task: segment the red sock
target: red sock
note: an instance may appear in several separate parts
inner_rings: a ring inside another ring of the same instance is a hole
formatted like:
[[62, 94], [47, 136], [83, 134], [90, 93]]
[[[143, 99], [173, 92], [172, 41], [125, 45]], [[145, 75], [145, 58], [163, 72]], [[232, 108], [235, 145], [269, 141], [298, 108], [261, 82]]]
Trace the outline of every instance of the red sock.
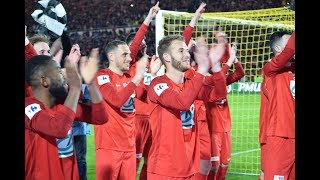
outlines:
[[195, 178], [195, 180], [207, 180], [207, 175], [205, 175], [200, 173], [196, 173]]
[[225, 180], [228, 167], [222, 167], [220, 166], [218, 170], [217, 176], [217, 180]]
[[210, 180], [216, 180], [217, 174], [216, 172], [212, 171], [210, 171], [210, 172], [207, 179]]
[[147, 165], [148, 164], [144, 163], [140, 173], [140, 176], [139, 180], [147, 180]]

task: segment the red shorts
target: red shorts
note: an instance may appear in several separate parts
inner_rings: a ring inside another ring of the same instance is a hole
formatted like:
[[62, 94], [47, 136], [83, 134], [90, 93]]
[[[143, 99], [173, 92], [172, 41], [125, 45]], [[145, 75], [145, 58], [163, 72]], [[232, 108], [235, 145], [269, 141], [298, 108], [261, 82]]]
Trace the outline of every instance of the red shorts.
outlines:
[[284, 138], [280, 137], [267, 137], [268, 150], [265, 158], [264, 175], [264, 176], [266, 180], [270, 179], [279, 180], [295, 179], [295, 139]]
[[117, 179], [135, 180], [136, 174], [136, 168], [132, 168], [136, 166], [136, 159], [135, 157], [136, 153], [135, 151], [129, 152], [124, 152], [111, 150], [103, 149], [97, 149], [96, 152], [96, 180]]
[[160, 175], [148, 172], [147, 173], [147, 179], [154, 180], [195, 180], [195, 175], [192, 175], [188, 177], [172, 177]]
[[260, 146], [260, 157], [261, 169], [264, 173], [265, 161], [266, 161], [265, 159], [267, 152], [267, 144], [265, 143], [261, 143]]
[[149, 116], [136, 114], [135, 118], [136, 136], [136, 158], [141, 158], [144, 150], [144, 148], [148, 138], [151, 134], [151, 129], [149, 123]]
[[210, 136], [207, 121], [198, 121], [199, 136], [200, 142], [200, 159], [205, 160], [210, 160], [211, 156], [211, 147]]
[[231, 137], [230, 132], [213, 132], [211, 136], [211, 157], [212, 165], [220, 165], [221, 163], [227, 165], [230, 163], [231, 151]]

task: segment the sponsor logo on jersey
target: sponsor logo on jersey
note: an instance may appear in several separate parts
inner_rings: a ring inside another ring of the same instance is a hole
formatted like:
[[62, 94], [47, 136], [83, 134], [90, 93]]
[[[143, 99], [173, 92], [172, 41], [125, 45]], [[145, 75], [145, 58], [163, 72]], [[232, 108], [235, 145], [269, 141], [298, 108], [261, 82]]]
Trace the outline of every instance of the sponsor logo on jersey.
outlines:
[[272, 180], [284, 180], [284, 176], [278, 175], [274, 175], [274, 179]]
[[160, 96], [163, 92], [165, 90], [169, 88], [167, 84], [168, 83], [160, 83], [156, 85], [155, 84], [154, 89], [155, 91], [158, 96]]
[[296, 81], [292, 80], [290, 82], [290, 88], [293, 98], [295, 98], [295, 82]]
[[110, 82], [110, 79], [108, 75], [101, 75], [97, 77], [98, 83], [100, 85], [102, 85]]
[[220, 160], [219, 156], [214, 156], [210, 158], [210, 161], [219, 161]]
[[25, 113], [27, 117], [31, 120], [34, 115], [38, 112], [41, 111], [41, 108], [39, 104], [35, 103], [34, 103], [32, 104], [31, 104], [26, 107], [25, 108]]

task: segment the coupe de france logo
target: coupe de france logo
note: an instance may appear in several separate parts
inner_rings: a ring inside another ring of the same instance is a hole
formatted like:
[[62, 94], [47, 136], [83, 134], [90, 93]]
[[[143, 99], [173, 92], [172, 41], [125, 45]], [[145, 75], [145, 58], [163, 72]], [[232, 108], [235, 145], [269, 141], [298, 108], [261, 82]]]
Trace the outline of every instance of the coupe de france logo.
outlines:
[[154, 89], [155, 91], [158, 96], [160, 96], [163, 92], [165, 90], [169, 88], [167, 84], [168, 83], [160, 83], [156, 85], [155, 84]]
[[98, 83], [100, 85], [102, 85], [110, 82], [109, 76], [107, 75], [101, 75], [97, 77]]
[[59, 157], [62, 158], [68, 157], [73, 155], [73, 137], [71, 129], [68, 131], [68, 135], [64, 138], [60, 139], [56, 139], [57, 142], [58, 152]]
[[295, 82], [296, 81], [292, 80], [290, 82], [290, 88], [293, 98], [295, 98]]
[[25, 113], [27, 117], [31, 120], [34, 115], [41, 110], [41, 108], [39, 104], [34, 103], [32, 104], [31, 104], [26, 107], [25, 108]]

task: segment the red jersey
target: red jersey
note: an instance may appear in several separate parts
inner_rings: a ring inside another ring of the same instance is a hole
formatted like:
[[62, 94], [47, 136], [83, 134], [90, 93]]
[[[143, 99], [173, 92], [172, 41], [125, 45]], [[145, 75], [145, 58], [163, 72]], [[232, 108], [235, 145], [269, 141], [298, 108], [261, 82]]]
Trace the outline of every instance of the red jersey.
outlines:
[[286, 67], [285, 66], [293, 57], [295, 53], [295, 33], [293, 33], [287, 43], [283, 51], [278, 55], [272, 58], [272, 60], [265, 65], [262, 70], [265, 75], [268, 79], [265, 84], [267, 90], [267, 94], [269, 101], [268, 110], [269, 116], [268, 114], [267, 136], [275, 136], [291, 138], [295, 138], [295, 82], [294, 73], [291, 71], [285, 71]]
[[62, 105], [59, 105], [55, 108], [59, 111], [54, 111], [47, 107], [41, 102], [37, 100], [33, 97], [29, 97], [25, 99], [25, 180], [31, 179], [33, 180], [37, 179], [42, 180], [44, 179], [49, 180], [60, 180], [64, 179], [63, 171], [59, 161], [58, 152], [56, 141], [56, 138], [61, 138], [66, 136], [68, 131], [72, 126], [73, 121], [75, 118], [75, 114], [72, 110], [67, 107]]
[[[136, 96], [139, 98], [146, 98], [146, 94], [143, 94], [141, 90], [131, 81], [131, 76], [125, 73], [123, 76], [117, 74], [113, 72], [109, 68], [103, 69], [98, 72], [95, 81], [105, 101], [109, 119], [107, 123], [100, 125], [94, 125], [95, 135], [95, 143], [96, 149], [100, 148], [121, 151], [135, 151], [135, 122], [134, 124], [135, 110], [134, 99]], [[137, 96], [144, 95], [140, 97]]]
[[[214, 102], [207, 102], [205, 103], [208, 122], [209, 131], [210, 133], [215, 132], [229, 132], [231, 129], [231, 118], [230, 111], [227, 99], [224, 100], [219, 102], [220, 101]], [[240, 62], [238, 62], [234, 64], [236, 69], [233, 73], [227, 74], [227, 73], [230, 67], [229, 66], [225, 64], [221, 70], [225, 75], [226, 73], [225, 77], [221, 77], [226, 79], [226, 85], [228, 85], [241, 79], [244, 75], [244, 71]]]
[[260, 108], [259, 125], [259, 144], [266, 143], [267, 136], [266, 135], [267, 122], [268, 118], [268, 105], [269, 101], [268, 99], [266, 86], [265, 83], [269, 80], [265, 79], [268, 78], [262, 74], [263, 78], [263, 80], [260, 87]]
[[[260, 99], [260, 107], [259, 126], [259, 143], [266, 143], [267, 137], [267, 133], [266, 135], [267, 130], [268, 120], [268, 106], [269, 102], [268, 95], [268, 90], [266, 87], [266, 82], [269, 82], [269, 78], [271, 77], [265, 76], [262, 72], [263, 80], [261, 84]], [[294, 71], [294, 64], [290, 64], [292, 65], [290, 67], [286, 67], [281, 70], [281, 72], [292, 71]], [[273, 86], [270, 84], [269, 83], [268, 88], [270, 88]]]
[[[66, 137], [60, 139], [56, 139], [57, 143], [58, 151], [58, 153], [64, 173], [65, 178], [69, 180], [77, 180], [81, 177], [79, 177], [78, 167], [75, 155], [74, 153], [73, 140], [72, 128], [71, 127]], [[99, 103], [91, 103], [91, 107], [88, 105], [80, 103], [77, 105], [76, 118], [79, 121], [88, 122], [86, 123], [93, 124], [101, 124], [106, 123], [108, 119], [107, 116], [106, 103], [103, 101]], [[52, 108], [53, 111], [57, 111], [57, 105]]]
[[[130, 48], [132, 61], [130, 63], [131, 65], [129, 70], [129, 74], [133, 77], [135, 73], [136, 67], [136, 62], [139, 61], [138, 52], [140, 48], [140, 45], [143, 40], [148, 29], [148, 26], [143, 23], [140, 27], [131, 43], [129, 47]], [[149, 116], [150, 114], [149, 108], [148, 104], [136, 98], [135, 100], [136, 112], [137, 115], [145, 115]], [[193, 30], [194, 28], [189, 25], [185, 28], [185, 29], [182, 35], [185, 39], [185, 43], [188, 44], [192, 36]], [[148, 69], [147, 68], [144, 74], [144, 79], [140, 84], [142, 87], [146, 85], [149, 85], [151, 81], [154, 78], [152, 78], [150, 73], [148, 73]], [[151, 63], [148, 63], [147, 67], [149, 67]]]
[[[148, 167], [147, 171], [153, 173], [173, 177], [188, 177], [198, 172], [200, 155], [199, 146], [199, 138], [196, 123], [194, 120], [194, 100], [200, 97], [204, 99], [205, 96], [208, 100], [215, 100], [225, 98], [226, 90], [225, 86], [220, 90], [219, 89], [215, 91], [208, 87], [209, 91], [202, 87], [204, 76], [194, 71], [194, 75], [192, 79], [185, 77], [185, 82], [182, 84], [177, 84], [172, 81], [165, 75], [157, 77], [153, 80], [148, 88], [149, 105], [152, 106], [152, 111], [149, 122], [152, 132], [152, 144], [149, 152], [148, 163]], [[225, 85], [225, 80], [220, 82]]]

